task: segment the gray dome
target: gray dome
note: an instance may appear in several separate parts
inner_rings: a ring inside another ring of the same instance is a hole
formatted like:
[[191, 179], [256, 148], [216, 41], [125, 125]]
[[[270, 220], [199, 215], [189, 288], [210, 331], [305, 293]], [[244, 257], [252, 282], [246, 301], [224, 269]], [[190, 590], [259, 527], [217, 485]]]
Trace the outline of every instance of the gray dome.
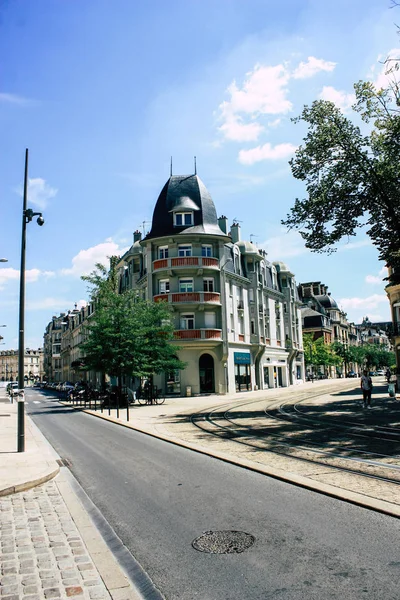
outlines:
[[284, 271], [290, 271], [290, 270], [287, 265], [283, 262], [279, 261], [274, 261], [273, 264], [275, 267], [279, 267], [279, 269], [277, 270]]
[[[163, 188], [158, 198], [153, 214], [151, 230], [145, 239], [181, 234], [212, 234], [227, 237], [225, 233], [219, 228], [216, 210], [210, 194], [198, 175], [180, 176], [171, 176]], [[174, 212], [193, 211], [194, 225], [174, 227]]]
[[140, 244], [140, 240], [138, 240], [131, 246], [130, 251], [129, 249], [130, 254], [136, 255], [138, 254], [142, 254], [143, 249], [142, 248]]
[[315, 297], [320, 303], [323, 307], [327, 309], [332, 308], [338, 308], [338, 306], [336, 302], [330, 295], [326, 294], [322, 295], [316, 295]]
[[245, 255], [251, 254], [255, 255], [253, 254], [259, 255], [259, 251], [258, 249], [252, 242], [239, 240], [241, 241], [236, 242], [235, 244], [240, 250], [242, 254], [247, 254]]

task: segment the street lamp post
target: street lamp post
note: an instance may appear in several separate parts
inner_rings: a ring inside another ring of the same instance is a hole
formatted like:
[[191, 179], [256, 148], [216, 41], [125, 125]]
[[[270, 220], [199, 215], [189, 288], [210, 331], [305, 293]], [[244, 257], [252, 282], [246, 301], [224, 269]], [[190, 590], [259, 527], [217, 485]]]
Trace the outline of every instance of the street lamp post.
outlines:
[[[18, 388], [24, 390], [24, 329], [25, 297], [25, 266], [26, 244], [26, 224], [32, 221], [33, 216], [38, 216], [37, 223], [41, 226], [45, 223], [41, 212], [33, 212], [33, 210], [27, 208], [28, 167], [28, 149], [26, 149], [25, 156], [24, 186], [23, 197], [22, 232], [21, 241], [21, 257], [20, 280], [19, 311], [19, 340], [18, 363]], [[25, 452], [25, 424], [24, 395], [19, 397], [18, 406], [17, 437], [17, 452]]]

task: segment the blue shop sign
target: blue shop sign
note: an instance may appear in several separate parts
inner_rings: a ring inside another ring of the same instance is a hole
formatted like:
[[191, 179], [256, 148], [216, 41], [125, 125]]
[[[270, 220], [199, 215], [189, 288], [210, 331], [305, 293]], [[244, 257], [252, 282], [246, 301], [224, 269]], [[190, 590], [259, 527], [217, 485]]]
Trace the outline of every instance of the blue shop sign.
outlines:
[[237, 364], [251, 364], [250, 353], [236, 352], [234, 352], [234, 363]]

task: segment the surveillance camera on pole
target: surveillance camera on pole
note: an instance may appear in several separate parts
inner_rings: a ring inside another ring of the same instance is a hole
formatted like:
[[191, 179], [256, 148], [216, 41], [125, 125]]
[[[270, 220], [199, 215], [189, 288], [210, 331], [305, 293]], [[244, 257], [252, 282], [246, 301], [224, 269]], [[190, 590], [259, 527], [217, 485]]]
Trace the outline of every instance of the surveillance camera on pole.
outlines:
[[33, 209], [27, 208], [28, 176], [28, 149], [26, 149], [25, 156], [25, 165], [24, 184], [22, 226], [21, 251], [20, 286], [19, 307], [19, 338], [18, 361], [18, 385], [21, 392], [18, 399], [17, 428], [17, 452], [25, 452], [25, 419], [24, 396], [24, 350], [25, 296], [25, 265], [26, 243], [26, 225], [31, 222], [34, 216], [37, 216], [37, 223], [40, 227], [45, 223], [41, 212], [34, 212]]

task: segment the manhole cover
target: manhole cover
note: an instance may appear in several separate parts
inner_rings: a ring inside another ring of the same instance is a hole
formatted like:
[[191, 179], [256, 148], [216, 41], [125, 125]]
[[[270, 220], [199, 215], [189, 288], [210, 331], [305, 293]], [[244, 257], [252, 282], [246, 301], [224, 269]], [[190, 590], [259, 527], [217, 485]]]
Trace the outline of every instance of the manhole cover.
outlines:
[[255, 541], [255, 537], [250, 534], [240, 531], [207, 531], [192, 542], [192, 546], [197, 550], [202, 552], [218, 554], [235, 553], [240, 553], [252, 546]]

